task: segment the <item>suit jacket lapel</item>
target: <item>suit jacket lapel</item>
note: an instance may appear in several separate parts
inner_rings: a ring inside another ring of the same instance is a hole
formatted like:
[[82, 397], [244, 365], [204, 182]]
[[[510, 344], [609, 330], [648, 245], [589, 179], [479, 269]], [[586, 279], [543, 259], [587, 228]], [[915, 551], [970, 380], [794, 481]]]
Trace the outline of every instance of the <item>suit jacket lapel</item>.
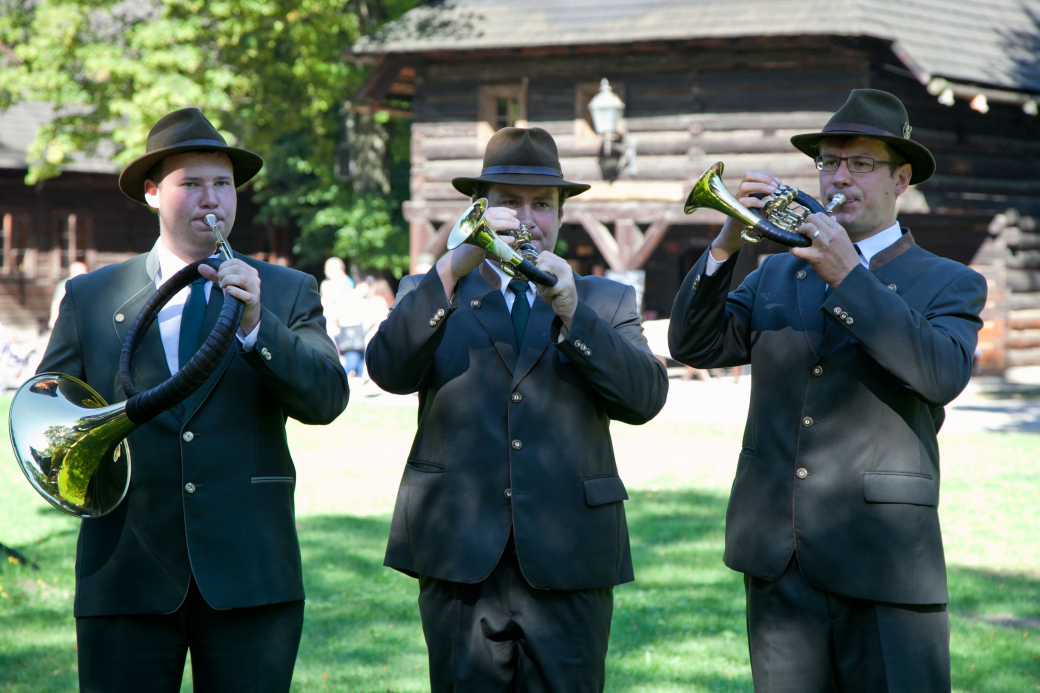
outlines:
[[[507, 369], [513, 374], [517, 362], [518, 350], [510, 316], [505, 300], [500, 290], [492, 286], [483, 275], [483, 270], [467, 276], [460, 287], [460, 305], [471, 306], [473, 300], [480, 300], [480, 308], [476, 309], [470, 308], [471, 312], [488, 334]], [[497, 275], [491, 273], [497, 280]]]
[[515, 388], [535, 364], [549, 345], [549, 334], [551, 325], [555, 315], [551, 307], [540, 298], [536, 296], [528, 322], [516, 367], [514, 372], [513, 387]]
[[821, 358], [821, 350], [824, 339], [824, 333], [827, 321], [820, 309], [825, 297], [825, 284], [813, 268], [806, 263], [800, 271], [805, 273], [804, 278], [796, 281], [797, 290], [798, 308], [803, 327], [803, 331], [807, 339], [809, 347], [816, 359]]
[[[152, 321], [140, 342], [134, 361], [135, 387], [140, 391], [154, 387], [168, 379], [170, 374], [157, 320]], [[115, 337], [121, 345], [125, 344], [126, 336], [147, 300], [155, 293], [154, 274], [148, 275], [151, 257], [150, 255], [142, 276], [135, 276], [131, 283], [131, 296], [108, 317], [112, 320]]]

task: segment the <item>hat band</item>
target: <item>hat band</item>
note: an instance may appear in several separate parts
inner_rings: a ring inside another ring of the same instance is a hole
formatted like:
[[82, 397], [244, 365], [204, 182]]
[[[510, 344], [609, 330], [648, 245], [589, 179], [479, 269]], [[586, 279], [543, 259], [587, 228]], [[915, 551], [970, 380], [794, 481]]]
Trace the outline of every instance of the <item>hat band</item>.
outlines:
[[227, 147], [228, 145], [224, 142], [218, 140], [206, 139], [197, 139], [195, 140], [190, 140], [177, 142], [160, 148], [165, 149], [174, 147], [197, 146], [206, 146]]
[[561, 171], [549, 167], [529, 166], [496, 166], [484, 168], [481, 175], [484, 176], [509, 174], [530, 175], [541, 175], [550, 176], [563, 179], [563, 175]]
[[854, 132], [866, 135], [870, 135], [895, 138], [897, 136], [886, 130], [867, 125], [856, 123], [828, 123], [823, 129], [822, 134], [837, 131]]

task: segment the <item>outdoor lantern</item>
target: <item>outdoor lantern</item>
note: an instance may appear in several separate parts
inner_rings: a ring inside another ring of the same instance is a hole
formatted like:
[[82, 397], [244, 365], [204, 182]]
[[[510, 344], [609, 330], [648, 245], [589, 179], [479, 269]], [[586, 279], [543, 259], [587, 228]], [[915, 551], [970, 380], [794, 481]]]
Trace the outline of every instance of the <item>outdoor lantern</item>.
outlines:
[[604, 155], [609, 155], [612, 141], [618, 138], [618, 123], [624, 111], [625, 106], [621, 100], [612, 90], [607, 79], [603, 77], [600, 84], [600, 90], [590, 101], [588, 105], [595, 132], [604, 138]]

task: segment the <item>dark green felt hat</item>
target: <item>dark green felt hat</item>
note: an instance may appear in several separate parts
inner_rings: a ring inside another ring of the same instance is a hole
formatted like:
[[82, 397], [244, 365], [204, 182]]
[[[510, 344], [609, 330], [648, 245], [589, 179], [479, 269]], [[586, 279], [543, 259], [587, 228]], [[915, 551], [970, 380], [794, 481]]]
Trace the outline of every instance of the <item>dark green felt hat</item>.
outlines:
[[910, 139], [912, 131], [904, 105], [897, 97], [887, 92], [873, 89], [857, 89], [852, 91], [845, 105], [833, 115], [821, 132], [793, 136], [790, 141], [796, 148], [814, 159], [819, 153], [819, 142], [826, 137], [867, 137], [884, 141], [899, 152], [913, 168], [910, 183], [914, 185], [925, 182], [934, 174], [936, 166], [933, 156], [926, 147]]
[[235, 188], [244, 184], [255, 176], [263, 166], [263, 159], [258, 155], [249, 151], [227, 145], [226, 141], [197, 108], [185, 108], [170, 113], [160, 119], [151, 129], [146, 141], [146, 153], [126, 166], [119, 178], [119, 186], [122, 192], [132, 199], [143, 204], [147, 204], [144, 195], [144, 184], [150, 170], [162, 159], [175, 154], [193, 151], [217, 151], [225, 153], [232, 162]]
[[556, 143], [548, 132], [540, 128], [526, 129], [507, 127], [497, 131], [488, 142], [484, 156], [481, 177], [459, 177], [451, 180], [455, 189], [471, 197], [480, 183], [555, 187], [561, 189], [561, 198], [567, 198], [584, 192], [592, 186], [564, 180]]

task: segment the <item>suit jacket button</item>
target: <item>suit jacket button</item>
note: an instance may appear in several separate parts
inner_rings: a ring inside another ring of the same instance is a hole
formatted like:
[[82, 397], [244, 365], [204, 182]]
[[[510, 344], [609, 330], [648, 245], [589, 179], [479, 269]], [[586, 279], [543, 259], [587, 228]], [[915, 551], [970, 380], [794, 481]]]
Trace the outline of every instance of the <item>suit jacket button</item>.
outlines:
[[850, 326], [854, 323], [854, 319], [851, 317], [846, 317], [845, 319], [845, 323]]
[[839, 307], [835, 307], [833, 310], [834, 315], [838, 316], [842, 313], [842, 309]]
[[897, 285], [893, 283], [887, 284], [887, 288], [891, 291], [896, 292], [897, 290]]
[[803, 280], [806, 278], [807, 274], [804, 270], [799, 270], [796, 274], [797, 279], [799, 280]]
[[440, 318], [444, 316], [446, 311], [442, 308], [436, 311], [436, 317]]
[[513, 392], [511, 396], [511, 400], [514, 402], [519, 402], [523, 399], [523, 395], [521, 393], [517, 392]]
[[523, 446], [523, 442], [518, 439], [516, 439], [512, 441], [511, 445], [514, 450], [520, 450]]
[[124, 322], [125, 318], [124, 314], [118, 312], [115, 316], [115, 320], [118, 324]]
[[591, 350], [587, 347], [583, 348], [583, 352], [586, 357], [590, 357], [591, 355]]
[[510, 488], [506, 488], [508, 489], [505, 489], [503, 494], [506, 499], [511, 499], [512, 495], [512, 492]]
[[823, 371], [823, 370], [822, 366], [816, 365], [818, 366], [814, 366], [812, 370], [812, 374], [817, 377], [822, 375]]
[[473, 309], [479, 309], [481, 306], [481, 301], [478, 299], [474, 299], [470, 301], [470, 307]]
[[189, 482], [184, 487], [185, 492], [189, 494], [193, 494], [196, 489], [196, 487], [193, 483]]
[[430, 327], [434, 327], [437, 325], [438, 321], [435, 319], [430, 319], [428, 324], [429, 324]]
[[266, 347], [262, 347], [260, 351], [261, 355], [265, 360], [270, 361], [272, 357], [271, 353]]
[[844, 311], [840, 313], [839, 318], [844, 321], [848, 318], [848, 313]]
[[797, 468], [796, 475], [799, 479], [803, 479], [807, 478], [808, 474], [807, 470], [804, 468]]
[[807, 427], [811, 427], [815, 421], [810, 417], [807, 416], [802, 419], [802, 422], [803, 426]]
[[194, 438], [194, 434], [190, 431], [183, 432], [182, 439], [186, 442], [192, 442]]

